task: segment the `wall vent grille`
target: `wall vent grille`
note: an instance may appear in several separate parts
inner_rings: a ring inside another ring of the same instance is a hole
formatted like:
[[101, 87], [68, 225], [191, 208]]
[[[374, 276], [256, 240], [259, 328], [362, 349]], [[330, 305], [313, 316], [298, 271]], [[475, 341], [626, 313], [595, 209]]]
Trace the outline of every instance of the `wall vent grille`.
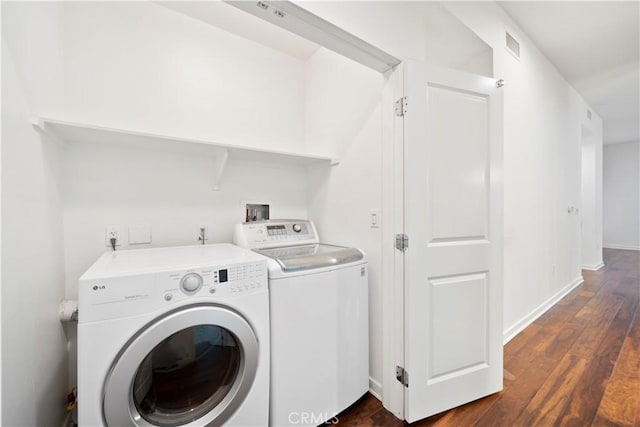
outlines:
[[520, 59], [520, 45], [516, 39], [510, 34], [506, 31], [506, 47], [516, 58]]

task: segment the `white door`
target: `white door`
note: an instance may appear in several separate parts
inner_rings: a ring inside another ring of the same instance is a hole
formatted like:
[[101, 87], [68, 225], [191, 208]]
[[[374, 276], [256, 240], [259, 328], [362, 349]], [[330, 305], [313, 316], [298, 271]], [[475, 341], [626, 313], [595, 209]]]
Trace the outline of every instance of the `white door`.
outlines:
[[409, 384], [405, 391], [405, 419], [412, 422], [501, 390], [503, 366], [502, 353], [502, 95], [495, 80], [458, 71], [432, 67], [412, 60], [405, 63], [404, 90], [406, 101], [404, 119], [404, 227], [410, 243], [405, 253], [405, 366]]

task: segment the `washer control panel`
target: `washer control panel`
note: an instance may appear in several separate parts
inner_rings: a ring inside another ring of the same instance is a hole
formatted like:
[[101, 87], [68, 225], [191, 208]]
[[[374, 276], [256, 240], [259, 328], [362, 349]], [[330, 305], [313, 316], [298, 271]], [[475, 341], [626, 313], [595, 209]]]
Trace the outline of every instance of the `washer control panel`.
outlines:
[[106, 279], [95, 279], [83, 281], [81, 288], [84, 307], [84, 322], [109, 318], [122, 317], [155, 311], [169, 305], [191, 300], [195, 303], [199, 301], [214, 301], [240, 297], [254, 293], [262, 292], [266, 293], [268, 289], [267, 259], [263, 260], [225, 265], [159, 272], [139, 275], [135, 277], [113, 277]]
[[239, 246], [251, 248], [267, 248], [272, 247], [319, 243], [317, 232], [313, 224], [310, 220], [267, 220], [263, 221], [248, 222], [236, 225], [234, 236], [234, 243]]

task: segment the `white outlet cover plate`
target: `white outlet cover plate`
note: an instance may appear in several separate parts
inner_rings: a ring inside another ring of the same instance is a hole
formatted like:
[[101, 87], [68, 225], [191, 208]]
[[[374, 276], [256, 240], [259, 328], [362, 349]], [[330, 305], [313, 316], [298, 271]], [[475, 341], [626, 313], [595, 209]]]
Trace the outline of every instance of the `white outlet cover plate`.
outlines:
[[106, 226], [105, 229], [105, 246], [110, 248], [111, 246], [110, 237], [111, 239], [111, 233], [115, 231], [116, 237], [116, 247], [121, 246], [122, 244], [122, 239], [124, 238], [124, 234], [123, 234], [121, 229], [117, 226]]
[[152, 242], [151, 230], [151, 226], [147, 224], [137, 224], [129, 226], [128, 232], [128, 240], [130, 245], [144, 244], [148, 244]]

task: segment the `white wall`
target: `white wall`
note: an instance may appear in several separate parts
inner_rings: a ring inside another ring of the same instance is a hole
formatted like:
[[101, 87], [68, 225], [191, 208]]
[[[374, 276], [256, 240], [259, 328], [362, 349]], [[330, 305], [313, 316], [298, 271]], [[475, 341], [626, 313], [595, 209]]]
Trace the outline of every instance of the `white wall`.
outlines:
[[[0, 326], [0, 424], [2, 419], [2, 329]], [[0, 101], [0, 189], [2, 184], [2, 152], [1, 148], [2, 122], [2, 104]], [[0, 321], [2, 318], [2, 295], [1, 288], [2, 266], [2, 244], [0, 244]], [[0, 196], [0, 242], [2, 237], [2, 199]], [[0, 83], [3, 82], [2, 77], [2, 56], [0, 51]], [[0, 31], [2, 27], [2, 7], [0, 4]], [[0, 50], [4, 49], [0, 44]]]
[[[455, 46], [453, 37], [442, 37], [444, 42], [434, 49], [434, 42], [426, 42], [424, 38], [438, 39], [438, 21], [454, 23], [449, 17], [429, 23], [423, 12], [429, 8], [438, 14], [438, 8], [443, 8], [466, 26], [493, 51], [493, 76], [505, 79], [504, 95], [505, 125], [504, 133], [505, 231], [505, 294], [504, 327], [507, 340], [523, 328], [553, 302], [581, 280], [580, 215], [567, 213], [568, 206], [580, 207], [581, 191], [580, 181], [581, 116], [588, 107], [562, 76], [497, 4], [489, 2], [412, 3], [408, 2], [299, 2], [302, 6], [399, 58], [412, 57], [443, 65], [466, 69], [461, 57], [453, 61], [442, 52]], [[515, 36], [521, 44], [521, 59], [517, 60], [505, 50], [505, 29]], [[594, 113], [595, 136], [601, 145], [601, 121]], [[465, 37], [466, 58], [476, 45], [471, 37]], [[455, 32], [464, 32], [456, 27]]]
[[[0, 327], [0, 424], [2, 421], [2, 327]], [[2, 318], [2, 291], [1, 287], [2, 281], [2, 244], [0, 244], [0, 321]], [[0, 241], [2, 241], [2, 199], [0, 196]], [[0, 143], [2, 140], [2, 102], [0, 102]], [[0, 147], [0, 189], [2, 186], [2, 150]], [[0, 89], [2, 86], [2, 58], [3, 56], [0, 51]], [[0, 32], [2, 29], [2, 5], [0, 5]], [[0, 45], [0, 50], [4, 50], [4, 47]]]
[[[65, 23], [65, 117], [71, 121], [83, 121], [100, 125], [259, 147], [299, 150], [303, 148], [305, 64], [300, 60], [234, 35], [156, 4], [135, 2], [79, 3], [66, 4]], [[230, 159], [220, 182], [220, 191], [213, 191], [214, 164], [206, 149], [179, 145], [154, 149], [117, 144], [74, 143], [65, 145], [62, 183], [64, 202], [66, 284], [68, 298], [77, 297], [77, 279], [105, 249], [105, 226], [116, 226], [121, 232], [122, 249], [197, 244], [199, 226], [208, 227], [209, 243], [231, 242], [233, 225], [244, 220], [243, 202], [271, 203], [271, 217], [307, 217], [306, 169], [289, 165], [244, 162]], [[151, 245], [127, 245], [127, 229], [138, 223], [152, 227]], [[70, 382], [75, 383], [75, 361], [72, 357]]]
[[604, 247], [611, 248], [640, 250], [640, 141], [604, 145], [603, 197], [604, 221]]
[[66, 116], [71, 120], [155, 133], [272, 148], [299, 148], [304, 135], [304, 62], [153, 3], [141, 2], [71, 2], [66, 5], [65, 24], [65, 52]]
[[64, 278], [62, 212], [58, 182], [60, 165], [58, 147], [42, 140], [39, 134], [31, 127], [30, 120], [33, 115], [52, 113], [62, 107], [62, 85], [63, 13], [61, 4], [45, 3], [2, 2], [2, 11], [2, 321], [2, 425], [14, 426], [61, 425], [66, 412], [63, 405], [68, 391], [67, 372], [67, 345], [63, 327], [58, 320], [57, 306], [64, 295]]
[[[77, 3], [66, 5], [65, 26], [65, 117], [70, 120], [143, 131], [231, 143], [242, 143], [270, 148], [295, 149], [303, 145], [304, 123], [304, 62], [152, 3], [130, 2]], [[252, 165], [230, 161], [222, 177], [221, 191], [213, 191], [213, 160], [206, 157], [206, 149], [188, 149], [184, 146], [158, 150], [123, 145], [71, 144], [66, 147], [64, 180], [67, 253], [67, 293], [74, 296], [77, 278], [105, 248], [104, 227], [108, 225], [127, 227], [139, 222], [152, 225], [153, 245], [195, 244], [199, 225], [209, 226], [210, 242], [231, 241], [232, 225], [243, 219], [241, 201], [272, 201], [272, 215], [305, 216], [306, 192], [298, 183], [306, 176], [299, 169], [277, 165]]]
[[582, 148], [581, 165], [582, 187], [581, 212], [582, 224], [582, 268], [589, 270], [597, 270], [603, 266], [603, 219], [602, 215], [603, 193], [603, 178], [602, 174], [603, 160], [602, 128], [597, 132], [583, 124], [581, 135]]
[[359, 247], [366, 252], [369, 262], [369, 298], [370, 378], [372, 390], [380, 396], [382, 391], [382, 330], [381, 229], [369, 227], [369, 210], [376, 209], [381, 213], [382, 169], [382, 146], [380, 96], [386, 78], [380, 74], [321, 47], [308, 61], [306, 77], [306, 143], [311, 150], [329, 149], [339, 159], [340, 164], [331, 168], [312, 171], [309, 176], [308, 195], [309, 216], [315, 223], [322, 240], [326, 242]]
[[[504, 97], [505, 123], [504, 133], [505, 233], [505, 298], [504, 325], [506, 338], [513, 336], [562, 295], [581, 280], [580, 258], [575, 255], [580, 253], [580, 215], [568, 212], [568, 206], [579, 207], [581, 198], [580, 160], [582, 119], [588, 106], [562, 76], [509, 17], [494, 3], [451, 3], [445, 6], [480, 37], [493, 47], [495, 77], [505, 79]], [[505, 48], [505, 29], [521, 43], [521, 57], [518, 61]], [[593, 114], [592, 124], [595, 144], [602, 145], [602, 130], [600, 118]]]
[[[210, 158], [202, 154], [201, 150], [189, 151], [180, 146], [174, 150], [152, 150], [103, 144], [72, 144], [64, 150], [64, 171], [62, 177], [66, 252], [67, 297], [77, 299], [77, 279], [104, 252], [111, 249], [106, 246], [105, 226], [118, 227], [121, 245], [118, 250], [140, 248], [198, 244], [199, 226], [206, 226], [208, 233], [208, 243], [232, 242], [233, 225], [244, 220], [244, 202], [270, 202], [272, 217], [306, 217], [306, 171], [298, 167], [234, 161], [230, 160], [218, 191], [212, 191], [214, 169]], [[137, 224], [146, 224], [151, 228], [152, 244], [134, 245], [128, 244], [128, 228]]]

